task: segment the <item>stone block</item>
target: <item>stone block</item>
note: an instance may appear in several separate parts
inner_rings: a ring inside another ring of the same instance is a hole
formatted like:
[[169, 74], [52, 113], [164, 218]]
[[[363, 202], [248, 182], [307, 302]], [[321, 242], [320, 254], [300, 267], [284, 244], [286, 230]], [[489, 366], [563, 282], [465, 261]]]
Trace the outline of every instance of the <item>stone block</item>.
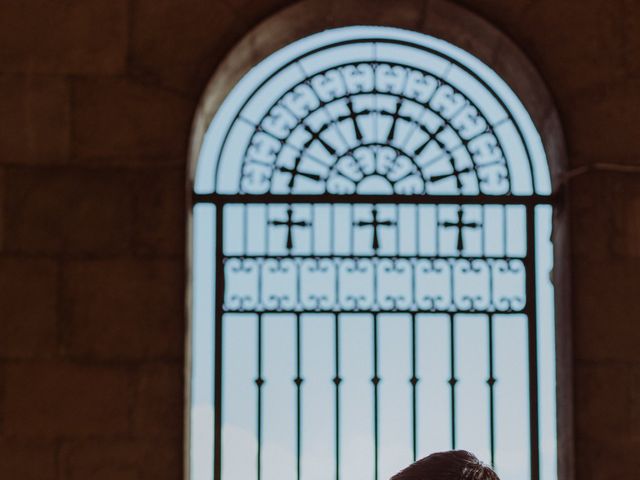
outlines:
[[203, 0], [185, 0], [178, 2], [171, 0], [140, 0], [133, 3], [132, 12], [132, 27], [130, 65], [133, 74], [152, 82], [184, 92], [193, 98], [198, 98], [205, 83], [219, 61], [247, 28], [224, 2], [214, 2]]
[[75, 107], [73, 112], [74, 138], [74, 159], [84, 164], [105, 164], [122, 163], [122, 157], [129, 159], [128, 164], [151, 162], [180, 158], [186, 155], [188, 138], [194, 107], [194, 102], [164, 89], [120, 78], [112, 79], [79, 79], [74, 82], [73, 102]]
[[580, 399], [576, 409], [576, 433], [579, 438], [605, 441], [620, 438], [627, 438], [630, 434], [632, 397], [631, 393], [632, 381], [632, 371], [627, 365], [578, 363], [575, 372], [575, 398]]
[[55, 443], [14, 441], [4, 439], [0, 441], [0, 478], [11, 480], [57, 480], [56, 473], [56, 461], [57, 449]]
[[105, 260], [71, 261], [64, 266], [62, 299], [65, 316], [65, 343], [68, 353], [74, 357], [99, 359], [127, 359], [182, 358], [184, 339], [184, 270], [182, 261], [113, 259]]
[[140, 442], [128, 440], [114, 441], [98, 441], [68, 442], [63, 445], [60, 452], [59, 480], [115, 480], [174, 480], [182, 477], [183, 459], [183, 446], [179, 440], [170, 441]]
[[606, 192], [605, 177], [599, 174], [592, 172], [569, 178], [564, 186], [568, 189], [570, 200], [570, 211], [566, 217], [570, 225], [571, 239], [571, 247], [570, 252], [573, 258], [581, 259], [588, 258], [593, 262], [597, 259], [605, 263], [610, 257], [610, 235], [608, 230], [604, 228], [594, 228], [594, 225], [610, 224], [611, 218], [610, 206], [605, 194], [594, 195], [594, 192]]
[[183, 256], [185, 247], [186, 217], [186, 197], [185, 168], [177, 169], [146, 169], [136, 173], [135, 188], [135, 206], [134, 239], [135, 252], [140, 255], [164, 255]]
[[610, 188], [612, 200], [609, 207], [613, 221], [609, 234], [611, 238], [612, 254], [616, 257], [640, 259], [640, 175], [636, 174], [626, 175], [622, 172], [611, 176]]
[[634, 320], [640, 318], [640, 305], [637, 301], [637, 287], [640, 283], [640, 259], [614, 260], [582, 258], [573, 262], [572, 290], [574, 294], [574, 345], [576, 358], [585, 361], [599, 361], [636, 362], [640, 361], [640, 353], [637, 344], [640, 333], [640, 323]]
[[[640, 176], [636, 173], [624, 171], [629, 167], [622, 165], [623, 171], [584, 170], [584, 173], [568, 180], [571, 197], [571, 213], [569, 219], [572, 228], [573, 238], [572, 254], [576, 257], [583, 257], [593, 260], [599, 257], [603, 262], [611, 259], [640, 258], [640, 224], [638, 220], [640, 213]], [[593, 228], [601, 224], [604, 228]]]
[[502, 36], [500, 32], [480, 17], [469, 15], [467, 10], [452, 2], [440, 0], [431, 0], [427, 2], [428, 6], [424, 24], [420, 27], [429, 34], [453, 44], [480, 58], [483, 62], [487, 63], [493, 59], [494, 53]]
[[[338, 0], [328, 0], [324, 5], [316, 3], [311, 15], [318, 16], [322, 8], [326, 9], [327, 17], [339, 27], [355, 25], [375, 25], [388, 26], [415, 30], [419, 28], [424, 19], [427, 3], [423, 0], [395, 0], [391, 9], [386, 2], [368, 1], [365, 8], [356, 2], [345, 2]], [[293, 8], [298, 8], [298, 16], [304, 7], [304, 3], [299, 3]], [[323, 23], [324, 28], [332, 28], [331, 23]], [[290, 14], [294, 14], [294, 9], [289, 9]], [[307, 25], [314, 25], [310, 21]]]
[[5, 174], [4, 169], [0, 167], [0, 252], [4, 251], [5, 222], [6, 214], [5, 207], [6, 201], [5, 199], [6, 195], [6, 191]]
[[503, 0], [485, 0], [481, 1], [473, 0], [460, 0], [456, 2], [471, 11], [490, 22], [502, 31], [506, 33], [511, 39], [517, 36], [519, 24], [526, 9], [528, 4], [525, 2], [506, 2]]
[[[573, 2], [560, 2], [553, 0], [543, 0], [527, 3], [520, 16], [509, 25], [505, 24], [508, 33], [524, 49], [537, 65], [555, 96], [561, 103], [581, 90], [624, 78], [624, 37], [621, 27], [624, 20], [624, 12], [619, 1], [593, 0], [577, 5]], [[571, 113], [568, 109], [562, 108], [561, 111]]]
[[570, 153], [587, 161], [594, 162], [612, 162], [637, 163], [637, 157], [633, 152], [640, 150], [640, 138], [636, 129], [637, 106], [640, 102], [640, 92], [637, 87], [637, 82], [632, 79], [615, 83], [610, 80], [608, 84], [599, 86], [574, 95], [572, 99], [570, 94], [559, 98], [565, 124]]
[[68, 161], [70, 136], [70, 91], [68, 81], [60, 77], [25, 75], [0, 75], [0, 164], [59, 164]]
[[230, 7], [234, 9], [237, 15], [247, 26], [251, 27], [272, 15], [278, 13], [278, 11], [296, 3], [296, 0], [227, 0], [226, 2]]
[[630, 368], [632, 369], [631, 392], [631, 422], [630, 429], [632, 433], [633, 441], [640, 442], [640, 363]]
[[640, 457], [637, 453], [640, 449], [640, 442], [631, 441], [623, 435], [605, 439], [592, 439], [586, 440], [578, 437], [576, 444], [576, 478], [583, 480], [625, 480], [636, 477], [640, 467]]
[[55, 354], [57, 345], [57, 313], [58, 269], [55, 261], [24, 258], [0, 258], [0, 358], [22, 358], [49, 357]]
[[0, 71], [9, 72], [84, 74], [97, 74], [120, 73], [126, 68], [128, 5], [128, 0], [67, 0], [63, 2], [51, 2], [40, 0], [3, 0], [0, 5]]
[[133, 421], [134, 434], [137, 438], [149, 440], [164, 438], [179, 438], [183, 435], [184, 421], [182, 413], [184, 409], [184, 368], [182, 364], [177, 363], [159, 363], [147, 364], [140, 368], [138, 375]]
[[622, 24], [621, 33], [624, 37], [624, 51], [625, 69], [628, 76], [637, 78], [640, 74], [640, 37], [637, 33], [640, 29], [640, 3], [635, 0], [621, 0], [624, 17]]
[[6, 194], [5, 247], [8, 251], [32, 253], [63, 253], [71, 255], [101, 254], [106, 255], [128, 252], [131, 246], [132, 216], [133, 201], [129, 175], [123, 171], [93, 171], [74, 169], [8, 169], [6, 175], [7, 190]]
[[17, 438], [36, 438], [43, 439], [64, 438], [109, 437], [126, 435], [130, 430], [130, 407], [132, 400], [132, 388], [131, 375], [125, 368], [82, 365], [65, 362], [9, 363], [5, 368], [4, 435]]

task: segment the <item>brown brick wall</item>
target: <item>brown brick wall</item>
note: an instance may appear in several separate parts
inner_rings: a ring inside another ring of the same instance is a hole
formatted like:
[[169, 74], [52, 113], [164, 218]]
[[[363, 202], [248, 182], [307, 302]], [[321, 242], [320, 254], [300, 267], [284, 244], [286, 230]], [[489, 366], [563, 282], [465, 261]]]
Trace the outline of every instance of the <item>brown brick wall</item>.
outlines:
[[[189, 131], [197, 100], [213, 70], [233, 44], [262, 19], [290, 2], [286, 0], [5, 0], [0, 3], [0, 478], [23, 480], [156, 480], [181, 478], [183, 457], [183, 399], [185, 252], [185, 179]], [[577, 479], [637, 479], [640, 463], [640, 310], [636, 295], [640, 281], [640, 174], [593, 171], [572, 180], [570, 223], [574, 339], [559, 338], [574, 345]], [[489, 20], [511, 37], [538, 67], [556, 102], [566, 134], [570, 166], [610, 162], [640, 165], [638, 123], [640, 100], [640, 4], [634, 0], [522, 0], [465, 0], [458, 2]]]

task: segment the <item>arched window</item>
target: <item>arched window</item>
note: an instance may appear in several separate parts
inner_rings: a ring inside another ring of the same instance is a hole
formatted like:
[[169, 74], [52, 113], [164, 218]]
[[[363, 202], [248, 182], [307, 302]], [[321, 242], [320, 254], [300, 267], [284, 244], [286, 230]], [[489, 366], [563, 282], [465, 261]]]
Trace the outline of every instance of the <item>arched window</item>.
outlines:
[[526, 110], [508, 85], [483, 62], [461, 49], [431, 36], [394, 28], [350, 27], [330, 30], [295, 41], [259, 63], [237, 83], [209, 124], [199, 156], [194, 198], [194, 284], [192, 358], [191, 477], [196, 480], [383, 479], [419, 457], [434, 451], [458, 448], [470, 449], [509, 479], [555, 479], [555, 372], [550, 230], [551, 226], [550, 178], [542, 142]]

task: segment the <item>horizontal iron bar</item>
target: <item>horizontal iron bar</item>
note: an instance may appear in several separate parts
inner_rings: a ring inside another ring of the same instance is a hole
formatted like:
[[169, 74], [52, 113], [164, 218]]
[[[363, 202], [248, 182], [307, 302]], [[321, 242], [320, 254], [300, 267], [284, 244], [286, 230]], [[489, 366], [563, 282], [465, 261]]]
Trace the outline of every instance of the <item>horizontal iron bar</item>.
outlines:
[[307, 310], [285, 309], [280, 310], [272, 309], [257, 310], [245, 309], [228, 309], [223, 310], [223, 314], [254, 314], [258, 315], [279, 314], [295, 315], [296, 314], [335, 314], [339, 315], [344, 314], [433, 314], [460, 315], [476, 314], [495, 315], [524, 314], [526, 307], [520, 309], [490, 310], [457, 310], [435, 309], [422, 310], [418, 309], [377, 309], [379, 310], [364, 309], [360, 310], [356, 309], [351, 310], [347, 309], [321, 309]]
[[291, 194], [282, 195], [280, 194], [264, 193], [256, 195], [243, 194], [193, 193], [193, 203], [212, 203], [217, 205], [231, 203], [321, 203], [334, 204], [338, 203], [421, 204], [445, 204], [460, 205], [464, 204], [485, 205], [551, 205], [553, 201], [552, 195], [367, 195], [353, 194], [343, 195], [323, 194], [315, 195], [305, 194], [301, 195]]
[[307, 203], [318, 204], [449, 204], [457, 205], [466, 204], [476, 204], [541, 205], [549, 205], [553, 203], [553, 197], [548, 195], [528, 195], [524, 196], [508, 195], [503, 196], [495, 195], [391, 195], [347, 194], [343, 195], [323, 194], [229, 194], [202, 194], [194, 193], [192, 198], [194, 204], [208, 203], [213, 204], [286, 204], [290, 203], [299, 204]]
[[289, 255], [285, 254], [281, 255], [274, 254], [270, 255], [253, 254], [237, 255], [223, 255], [224, 260], [245, 260], [262, 259], [267, 260], [300, 259], [307, 260], [342, 260], [347, 259], [362, 260], [431, 260], [450, 260], [483, 261], [493, 260], [504, 261], [524, 261], [527, 256], [474, 256], [442, 255], [438, 256], [418, 255], [385, 255], [381, 254], [367, 255], [330, 254], [326, 255], [315, 254], [309, 255]]

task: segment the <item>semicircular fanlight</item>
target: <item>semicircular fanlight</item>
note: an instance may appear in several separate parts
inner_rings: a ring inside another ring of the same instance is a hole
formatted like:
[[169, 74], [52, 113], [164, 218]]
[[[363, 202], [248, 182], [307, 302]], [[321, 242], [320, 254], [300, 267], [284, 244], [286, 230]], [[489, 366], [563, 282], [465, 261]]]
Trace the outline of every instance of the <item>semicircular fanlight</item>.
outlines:
[[539, 138], [528, 115], [511, 90], [489, 68], [467, 53], [444, 42], [422, 34], [381, 27], [351, 27], [328, 31], [295, 43], [266, 59], [246, 75], [230, 95], [209, 128], [200, 160], [201, 166], [195, 189], [202, 192], [261, 194], [334, 194], [523, 195], [549, 192], [548, 171]]

